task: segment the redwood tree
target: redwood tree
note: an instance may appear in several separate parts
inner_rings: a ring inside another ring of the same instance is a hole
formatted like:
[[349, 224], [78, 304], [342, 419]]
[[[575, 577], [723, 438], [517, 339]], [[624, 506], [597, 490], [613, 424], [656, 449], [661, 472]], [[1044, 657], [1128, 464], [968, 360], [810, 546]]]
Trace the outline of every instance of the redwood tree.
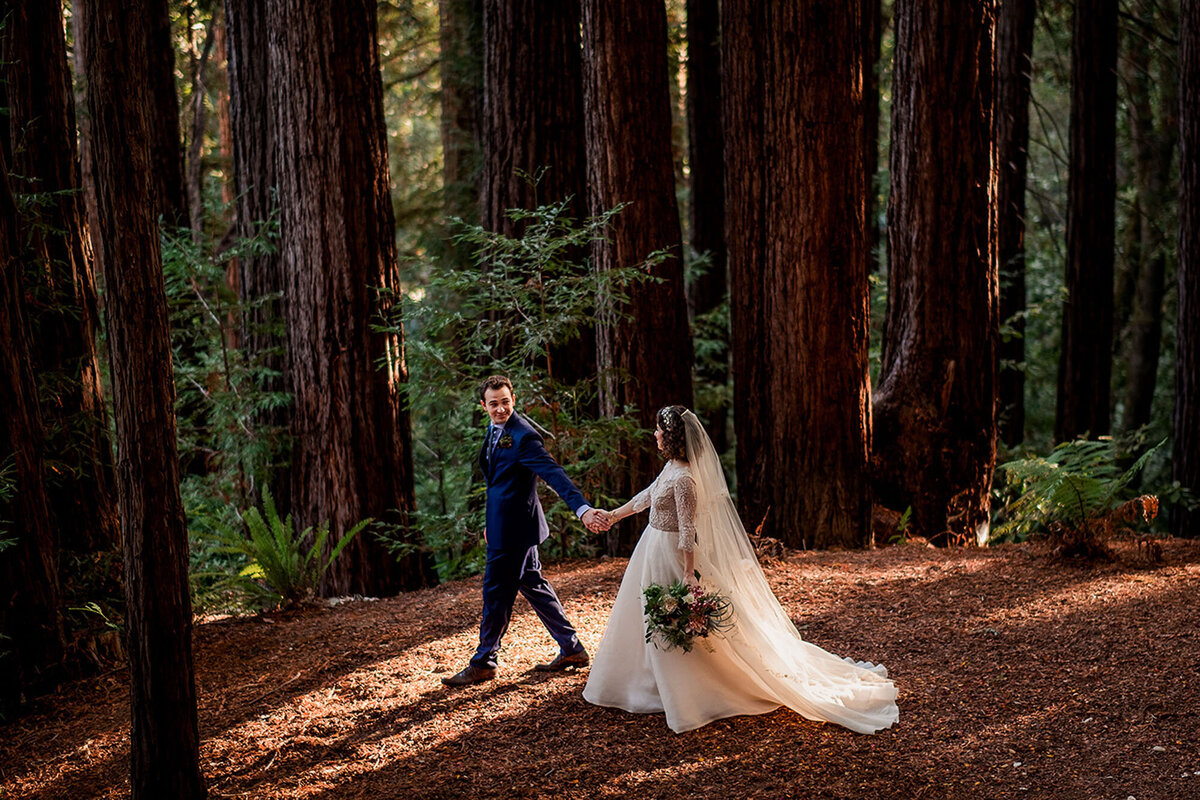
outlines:
[[[225, 10], [233, 167], [236, 202], [234, 225], [238, 236], [248, 238], [262, 234], [263, 226], [278, 213], [275, 116], [270, 100], [269, 83], [272, 72], [267, 21], [267, 5], [259, 0], [225, 0]], [[281, 324], [285, 273], [278, 248], [265, 248], [245, 253], [238, 258], [238, 293], [244, 309], [240, 337], [242, 348], [264, 368], [258, 387], [266, 392], [289, 393], [291, 389], [286, 342]], [[290, 482], [281, 465], [267, 464], [270, 486], [282, 513], [290, 509]], [[256, 421], [261, 431], [286, 431], [289, 425], [290, 408], [283, 406], [261, 410]]]
[[[29, 353], [28, 331], [23, 313], [17, 212], [8, 179], [6, 146], [0, 149], [0, 405], [4, 410], [0, 430], [0, 516], [0, 631], [5, 636], [0, 645], [7, 653], [0, 660], [0, 713], [21, 703], [29, 691], [40, 687], [44, 673], [60, 663], [65, 648], [56, 560], [57, 544], [44, 484], [43, 433]], [[6, 93], [0, 88], [0, 103]]]
[[[607, 379], [602, 383], [601, 406], [607, 414], [633, 405], [640, 425], [652, 431], [657, 410], [668, 403], [692, 404], [692, 347], [688, 327], [681, 252], [681, 231], [676, 200], [671, 144], [671, 117], [666, 55], [667, 35], [665, 8], [661, 0], [638, 0], [618, 5], [602, 0], [584, 0], [582, 18], [584, 57], [584, 91], [588, 162], [589, 208], [593, 215], [622, 203], [630, 204], [613, 222], [607, 241], [595, 243], [594, 262], [599, 270], [635, 265], [655, 251], [664, 250], [669, 256], [652, 269], [655, 279], [633, 287], [627, 319], [603, 319], [598, 332], [598, 357]], [[653, 480], [661, 462], [642, 441], [629, 443], [629, 469], [622, 473], [630, 483], [613, 491], [642, 489]], [[609, 536], [609, 551], [628, 550], [632, 539]]]
[[992, 127], [994, 0], [900, 0], [895, 6], [896, 42], [889, 212], [889, 291], [880, 385], [874, 399], [875, 486], [882, 503], [896, 509], [912, 508], [912, 529], [940, 543], [972, 539], [986, 535], [995, 457], [995, 411], [998, 280], [996, 259], [994, 151]]
[[146, 28], [154, 20], [152, 1], [89, 0], [82, 33], [87, 60], [87, 94], [99, 224], [94, 240], [101, 251], [106, 289], [106, 314], [117, 440], [117, 484], [125, 567], [126, 609], [131, 699], [131, 786], [133, 798], [204, 798], [205, 792], [198, 765], [198, 737], [191, 641], [192, 622], [187, 568], [188, 546], [184, 510], [181, 502], [168, 319], [152, 181], [152, 99], [144, 74], [148, 61]]
[[74, 103], [67, 59], [61, 4], [25, 0], [10, 5], [11, 12], [1, 33], [4, 78], [8, 92], [8, 130], [16, 192], [43, 198], [30, 206], [29, 223], [23, 226], [23, 258], [28, 264], [25, 273], [33, 367], [42, 380], [41, 415], [49, 436], [47, 456], [57, 464], [46, 487], [62, 547], [81, 552], [116, 547], [119, 526], [113, 499], [111, 461], [96, 352], [97, 298], [77, 157]]
[[149, 119], [151, 135], [152, 180], [157, 213], [163, 216], [165, 224], [184, 227], [189, 223], [188, 205], [185, 191], [183, 146], [181, 135], [178, 95], [175, 82], [175, 49], [167, 0], [151, 0], [145, 4], [146, 19], [138, 34], [146, 37], [145, 47], [146, 61], [142, 78], [148, 86], [152, 104]]
[[997, 229], [1000, 288], [999, 323], [1011, 325], [1011, 334], [1001, 339], [998, 345], [998, 422], [1001, 438], [1009, 446], [1017, 446], [1024, 439], [1024, 373], [1021, 367], [1025, 359], [1024, 333], [1025, 289], [1025, 203], [1032, 65], [1031, 61], [1035, 16], [1035, 0], [1004, 0], [1000, 4], [996, 34], [995, 117], [998, 158], [997, 203]]
[[[1182, 0], [1180, 10], [1179, 87], [1180, 148], [1178, 307], [1176, 351], [1176, 383], [1173, 454], [1173, 478], [1195, 495], [1200, 497], [1200, 0]], [[1172, 509], [1171, 528], [1176, 536], [1200, 537], [1200, 509], [1190, 509], [1178, 504]]]
[[[566, 212], [574, 219], [581, 219], [587, 211], [579, 0], [483, 0], [483, 51], [482, 166], [480, 207], [483, 227], [510, 235], [519, 235], [524, 226], [506, 217], [511, 208], [533, 209], [538, 205], [571, 199]], [[590, 331], [580, 338], [551, 350], [548, 368], [552, 376], [570, 383], [595, 374], [595, 340]], [[531, 180], [540, 174], [535, 186]]]
[[1055, 430], [1055, 440], [1066, 441], [1083, 435], [1098, 436], [1110, 432], [1110, 386], [1112, 366], [1116, 116], [1117, 0], [1076, 0], [1073, 17], [1070, 146], [1068, 180], [1066, 298], [1063, 309]]
[[[1155, 30], [1176, 31], [1179, 26], [1174, 5], [1142, 1], [1134, 8], [1139, 18], [1155, 25], [1149, 30], [1134, 30], [1125, 49], [1128, 70], [1126, 107], [1133, 147], [1136, 200], [1133, 206], [1136, 217], [1130, 222], [1137, 244], [1127, 255], [1137, 260], [1127, 350], [1128, 368], [1122, 429], [1131, 432], [1149, 423], [1158, 376], [1163, 327], [1167, 267], [1173, 238], [1163, 227], [1164, 210], [1168, 207], [1170, 185], [1178, 136], [1177, 66], [1174, 52], [1160, 52], [1168, 46], [1154, 35]], [[1152, 102], [1156, 85], [1161, 101]]]
[[869, 270], [874, 271], [879, 268], [876, 252], [880, 237], [880, 227], [877, 222], [878, 208], [875, 179], [879, 164], [879, 143], [881, 44], [884, 25], [882, 0], [868, 0], [863, 4], [862, 37], [864, 58], [863, 67], [864, 167], [866, 200], [865, 205], [865, 245], [867, 252]]
[[[368, 516], [389, 524], [393, 537], [412, 541], [409, 518], [414, 506], [410, 423], [400, 395], [406, 376], [401, 339], [373, 329], [381, 313], [390, 311], [388, 299], [378, 288], [399, 290], [376, 32], [376, 5], [368, 0], [340, 1], [272, 0], [266, 4], [270, 64], [268, 108], [273, 109], [280, 210], [280, 257], [283, 270], [289, 368], [293, 393], [291, 479], [292, 510], [302, 527], [327, 521], [336, 535]], [[433, 578], [427, 559], [415, 552], [399, 560], [371, 533], [357, 535], [323, 580], [323, 593], [383, 595], [428, 584]]]
[[482, 125], [483, 87], [483, 0], [439, 0], [439, 29], [441, 92], [441, 136], [443, 147], [443, 206], [448, 217], [458, 217], [468, 222], [479, 221], [480, 181], [480, 145]]
[[[519, 228], [504, 215], [508, 208], [528, 208], [573, 197], [569, 213], [578, 220], [586, 212], [586, 168], [584, 143], [579, 4], [576, 0], [483, 0], [483, 95], [481, 211], [485, 228], [513, 235]], [[542, 169], [546, 170], [536, 187], [527, 179]]]
[[772, 8], [750, 0], [726, 0], [723, 7], [723, 51], [728, 89], [725, 109], [728, 192], [727, 236], [729, 241], [739, 500], [745, 520], [793, 547], [862, 546], [870, 537], [868, 314], [867, 254], [864, 245], [865, 178], [863, 161], [861, 12], [836, 0]]
[[[689, 308], [693, 319], [711, 312], [727, 300], [728, 278], [725, 232], [724, 129], [722, 121], [722, 87], [720, 14], [718, 0], [687, 0], [687, 77], [688, 159], [690, 170], [689, 234], [692, 250], [698, 255], [708, 255], [707, 269], [692, 282], [688, 289]], [[698, 378], [722, 387], [728, 379], [728, 331], [713, 331], [718, 334], [715, 350], [696, 362]], [[712, 407], [709, 430], [718, 453], [728, 450], [727, 403], [721, 402]]]

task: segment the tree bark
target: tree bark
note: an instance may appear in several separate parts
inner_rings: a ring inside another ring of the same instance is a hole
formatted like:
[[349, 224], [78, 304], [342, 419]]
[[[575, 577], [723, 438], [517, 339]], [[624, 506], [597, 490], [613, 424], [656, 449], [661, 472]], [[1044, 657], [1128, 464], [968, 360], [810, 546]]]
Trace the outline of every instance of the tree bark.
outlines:
[[218, 24], [215, 18], [208, 25], [203, 46], [199, 54], [193, 54], [191, 60], [191, 129], [188, 141], [186, 163], [186, 195], [190, 227], [197, 241], [202, 232], [205, 212], [203, 194], [204, 170], [204, 137], [208, 126], [206, 100], [208, 90], [206, 73], [215, 42]]
[[[234, 183], [236, 192], [235, 224], [237, 236], [246, 239], [265, 235], [269, 221], [278, 219], [275, 117], [269, 94], [272, 67], [269, 57], [267, 5], [259, 0], [226, 0], [225, 7]], [[289, 355], [282, 323], [285, 277], [279, 248], [257, 249], [238, 258], [238, 293], [243, 309], [240, 337], [245, 353], [264, 368], [257, 384], [260, 391], [292, 394]], [[291, 489], [285, 463], [266, 463], [267, 481], [282, 515], [291, 509]], [[257, 429], [264, 435], [285, 437], [292, 413], [286, 405], [262, 410], [255, 419]]]
[[[580, 10], [578, 0], [483, 0], [483, 81], [481, 215], [485, 229], [519, 237], [526, 226], [509, 219], [506, 212], [513, 208], [531, 209], [570, 198], [567, 214], [578, 221], [587, 213], [587, 174], [585, 162], [580, 33]], [[551, 348], [547, 367], [556, 382], [572, 383], [595, 374], [595, 338], [590, 330], [574, 341]], [[540, 174], [536, 186], [530, 181]]]
[[[1179, 87], [1179, 133], [1180, 149], [1178, 302], [1176, 340], [1176, 379], [1172, 476], [1195, 496], [1200, 496], [1200, 0], [1182, 0], [1180, 8]], [[1171, 512], [1171, 530], [1175, 536], [1200, 537], [1200, 509], [1189, 509], [1176, 503]]]
[[[602, 367], [601, 406], [607, 415], [634, 406], [640, 426], [653, 431], [657, 411], [666, 404], [692, 405], [692, 347], [688, 327], [681, 252], [681, 230], [676, 200], [671, 144], [671, 113], [667, 71], [665, 7], [656, 0], [636, 0], [617, 7], [603, 0], [584, 0], [582, 18], [584, 53], [584, 94], [588, 158], [589, 210], [593, 215], [622, 203], [630, 204], [614, 221], [607, 240], [594, 245], [595, 268], [604, 270], [635, 265], [655, 251], [665, 250], [670, 256], [653, 268], [652, 275], [662, 282], [649, 281], [632, 287], [627, 319], [617, 320], [604, 311], [598, 333], [598, 359]], [[661, 466], [658, 458], [642, 441], [628, 444], [626, 484], [613, 490], [628, 493], [648, 486]], [[622, 525], [619, 533], [608, 538], [609, 552], [628, 552], [632, 545], [632, 529]]]
[[[218, 78], [216, 107], [218, 119], [218, 135], [221, 161], [220, 166], [225, 177], [222, 183], [222, 202], [227, 208], [227, 213], [231, 213], [236, 197], [236, 184], [233, 169], [233, 139], [230, 103], [229, 54], [227, 25], [223, 7], [214, 21], [214, 34], [215, 46], [218, 62]], [[239, 282], [236, 271], [229, 276], [229, 285], [236, 295]]]
[[[237, 236], [235, 207], [236, 199], [236, 179], [234, 170], [232, 122], [230, 104], [229, 55], [228, 37], [223, 5], [214, 15], [214, 40], [217, 59], [216, 80], [216, 104], [220, 161], [219, 169], [224, 178], [221, 182], [222, 210], [221, 218], [222, 226], [221, 237]], [[227, 311], [226, 344], [231, 349], [238, 349], [242, 346], [240, 333], [241, 321], [237, 309]], [[226, 265], [226, 284], [232, 296], [241, 297], [240, 258], [230, 258]]]
[[[578, 219], [586, 212], [586, 166], [584, 146], [579, 4], [576, 0], [484, 0], [483, 129], [483, 150], [481, 204], [483, 224], [487, 229], [517, 236], [521, 227], [505, 217], [509, 208], [531, 208], [571, 197], [570, 215]], [[528, 179], [544, 168], [545, 172], [536, 187]]]
[[867, 359], [869, 333], [867, 256], [863, 241], [865, 200], [862, 23], [860, 11], [833, 0], [772, 9], [749, 0], [723, 5], [723, 45], [729, 90], [725, 107], [729, 204], [726, 230], [730, 253], [739, 500], [744, 519], [792, 547], [855, 547], [870, 544], [870, 394]]
[[[1178, 135], [1177, 104], [1178, 77], [1173, 59], [1164, 57], [1153, 59], [1146, 31], [1134, 31], [1126, 48], [1130, 89], [1127, 103], [1135, 162], [1134, 177], [1137, 193], [1135, 226], [1139, 243], [1135, 250], [1139, 261], [1127, 350], [1128, 370], [1122, 427], [1126, 431], [1133, 431], [1149, 423], [1157, 381], [1163, 329], [1165, 281], [1170, 243], [1162, 225]], [[1163, 17], [1155, 19], [1155, 7], [1143, 2], [1136, 8], [1144, 20], [1158, 22], [1164, 30], [1178, 30], [1178, 22], [1172, 4], [1161, 6]], [[1156, 84], [1163, 95], [1158, 119], [1150, 99]]]
[[[691, 196], [689, 207], [691, 248], [698, 255], [708, 255], [708, 268], [688, 288], [689, 307], [693, 320], [718, 308], [728, 297], [728, 278], [725, 230], [724, 128], [722, 120], [722, 84], [720, 10], [718, 0], [687, 0], [687, 79], [688, 155]], [[696, 361], [697, 378], [710, 384], [724, 386], [728, 379], [728, 342], [719, 340], [706, 362]], [[728, 402], [720, 402], [710, 409], [709, 432], [716, 450], [723, 454], [729, 447]]]
[[861, 27], [864, 52], [863, 76], [864, 134], [865, 216], [865, 244], [870, 272], [876, 271], [880, 266], [876, 253], [880, 238], [880, 227], [878, 223], [878, 194], [875, 184], [879, 163], [880, 71], [881, 44], [884, 24], [881, 0], [868, 0], [863, 5], [863, 23]]
[[107, 328], [117, 436], [117, 482], [124, 554], [131, 697], [131, 786], [133, 798], [204, 798], [205, 790], [198, 764], [198, 736], [191, 642], [192, 623], [188, 579], [188, 545], [184, 511], [179, 492], [179, 474], [168, 320], [152, 182], [152, 95], [144, 79], [148, 25], [152, 24], [155, 2], [92, 0], [85, 4], [84, 46], [87, 54], [87, 93], [99, 219], [97, 237], [105, 270]]
[[469, 223], [480, 221], [480, 170], [483, 109], [483, 35], [484, 19], [483, 0], [439, 0], [439, 23], [441, 84], [441, 134], [443, 146], [443, 206], [448, 217], [458, 217]]
[[[399, 291], [376, 33], [376, 4], [363, 0], [346, 3], [274, 0], [266, 5], [270, 47], [270, 106], [274, 111], [281, 218], [281, 257], [287, 301], [284, 307], [293, 392], [292, 510], [300, 524], [307, 526], [329, 521], [333, 538], [367, 516], [386, 522], [405, 542], [417, 539], [408, 519], [414, 507], [410, 423], [400, 395], [406, 377], [402, 339], [371, 329], [380, 314], [396, 311], [377, 287]], [[375, 536], [365, 532], [350, 542], [322, 581], [322, 593], [385, 595], [430, 584], [434, 578], [426, 557], [414, 553], [397, 560]]]
[[996, 136], [998, 153], [997, 218], [1000, 279], [999, 324], [1008, 325], [1013, 333], [1000, 339], [998, 346], [998, 421], [1001, 440], [1010, 447], [1018, 446], [1024, 439], [1024, 344], [1026, 296], [1025, 285], [1025, 204], [1032, 64], [1031, 60], [1035, 17], [1035, 0], [1001, 0], [997, 23], [996, 46]]
[[48, 434], [47, 457], [58, 465], [48, 476], [46, 488], [62, 548], [81, 553], [114, 547], [118, 541], [118, 522], [114, 500], [111, 458], [95, 342], [97, 326], [97, 295], [77, 159], [74, 104], [66, 52], [61, 4], [23, 1], [13, 4], [3, 34], [3, 63], [8, 92], [8, 125], [16, 193], [43, 195], [45, 201], [30, 208], [31, 222], [23, 228], [27, 312], [31, 329], [33, 370], [42, 377], [41, 416]]
[[175, 50], [167, 0], [153, 0], [146, 5], [147, 18], [142, 30], [146, 38], [146, 63], [140, 67], [144, 70], [142, 78], [148, 85], [152, 102], [150, 119], [151, 133], [152, 180], [157, 212], [168, 226], [188, 227], [189, 217], [184, 178], [184, 157], [180, 123], [178, 94], [175, 81]]
[[896, 44], [889, 214], [889, 292], [880, 386], [874, 400], [875, 486], [882, 503], [896, 509], [912, 508], [912, 530], [939, 543], [984, 539], [988, 530], [989, 494], [995, 459], [995, 409], [998, 282], [996, 258], [994, 148], [992, 124], [995, 3], [991, 0], [904, 0], [896, 4]]
[[[28, 694], [44, 687], [45, 679], [61, 662], [65, 646], [57, 565], [57, 543], [43, 478], [45, 467], [42, 453], [43, 433], [29, 353], [28, 331], [23, 312], [17, 212], [8, 179], [6, 143], [0, 150], [0, 405], [5, 411], [0, 429], [0, 465], [6, 473], [0, 480], [13, 482], [0, 493], [0, 539], [9, 540], [0, 549], [0, 631], [6, 638], [0, 640], [0, 650], [6, 651], [0, 661], [0, 712], [14, 709], [25, 701]], [[4, 100], [5, 89], [0, 88], [0, 101]]]
[[1110, 389], [1112, 365], [1115, 190], [1116, 65], [1118, 0], [1077, 0], [1074, 13], [1072, 51], [1072, 84], [1067, 229], [1066, 299], [1063, 309], [1055, 431], [1056, 441], [1107, 434], [1110, 429]]
[[[81, 113], [77, 117], [80, 177], [83, 203], [86, 214], [86, 228], [85, 247], [91, 255], [93, 276], [103, 275], [103, 266], [100, 261], [101, 251], [94, 239], [98, 226], [98, 214], [93, 160], [91, 149], [90, 119], [88, 113]], [[82, 2], [72, 4], [73, 58], [74, 74], [76, 86], [76, 104], [82, 109], [86, 109], [87, 55], [83, 31], [86, 25], [87, 4]]]

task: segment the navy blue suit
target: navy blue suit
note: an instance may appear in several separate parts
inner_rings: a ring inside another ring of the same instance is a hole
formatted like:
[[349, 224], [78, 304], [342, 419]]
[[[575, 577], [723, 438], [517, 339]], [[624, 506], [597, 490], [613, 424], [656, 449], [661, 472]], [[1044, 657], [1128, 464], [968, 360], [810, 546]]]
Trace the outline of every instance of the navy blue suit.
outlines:
[[581, 652], [583, 648], [553, 589], [543, 576], [537, 548], [548, 536], [548, 527], [537, 493], [537, 482], [540, 477], [575, 511], [587, 504], [584, 497], [545, 449], [542, 437], [524, 420], [514, 412], [505, 424], [502, 438], [488, 454], [489, 439], [486, 435], [479, 456], [480, 467], [487, 481], [487, 504], [486, 517], [487, 557], [483, 589], [483, 613], [480, 631], [480, 645], [470, 663], [480, 668], [495, 668], [500, 642], [508, 626], [517, 593], [524, 595], [565, 655]]

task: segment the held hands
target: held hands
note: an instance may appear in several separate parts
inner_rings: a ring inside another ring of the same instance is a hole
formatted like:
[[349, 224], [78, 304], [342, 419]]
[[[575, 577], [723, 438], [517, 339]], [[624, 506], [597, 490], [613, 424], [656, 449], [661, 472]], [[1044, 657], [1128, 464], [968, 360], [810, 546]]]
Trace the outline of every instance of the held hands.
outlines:
[[609, 530], [617, 519], [610, 512], [593, 508], [584, 513], [581, 519], [590, 532], [595, 533], [603, 532]]

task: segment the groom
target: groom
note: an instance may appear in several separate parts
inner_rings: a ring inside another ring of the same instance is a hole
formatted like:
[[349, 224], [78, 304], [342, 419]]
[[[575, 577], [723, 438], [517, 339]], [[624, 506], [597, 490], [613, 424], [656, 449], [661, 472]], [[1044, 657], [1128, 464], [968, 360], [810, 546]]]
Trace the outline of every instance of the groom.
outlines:
[[508, 377], [490, 376], [479, 387], [479, 399], [491, 422], [479, 454], [479, 465], [487, 481], [486, 527], [487, 557], [483, 585], [483, 611], [478, 649], [466, 669], [441, 681], [448, 686], [464, 686], [494, 679], [500, 642], [508, 626], [518, 591], [524, 595], [561, 650], [552, 662], [535, 666], [540, 671], [556, 671], [587, 666], [590, 660], [553, 589], [542, 575], [537, 546], [548, 537], [548, 528], [536, 489], [538, 477], [552, 487], [593, 533], [608, 529], [612, 524], [604, 512], [591, 508], [566, 474], [545, 449], [541, 436], [514, 411], [515, 396]]

